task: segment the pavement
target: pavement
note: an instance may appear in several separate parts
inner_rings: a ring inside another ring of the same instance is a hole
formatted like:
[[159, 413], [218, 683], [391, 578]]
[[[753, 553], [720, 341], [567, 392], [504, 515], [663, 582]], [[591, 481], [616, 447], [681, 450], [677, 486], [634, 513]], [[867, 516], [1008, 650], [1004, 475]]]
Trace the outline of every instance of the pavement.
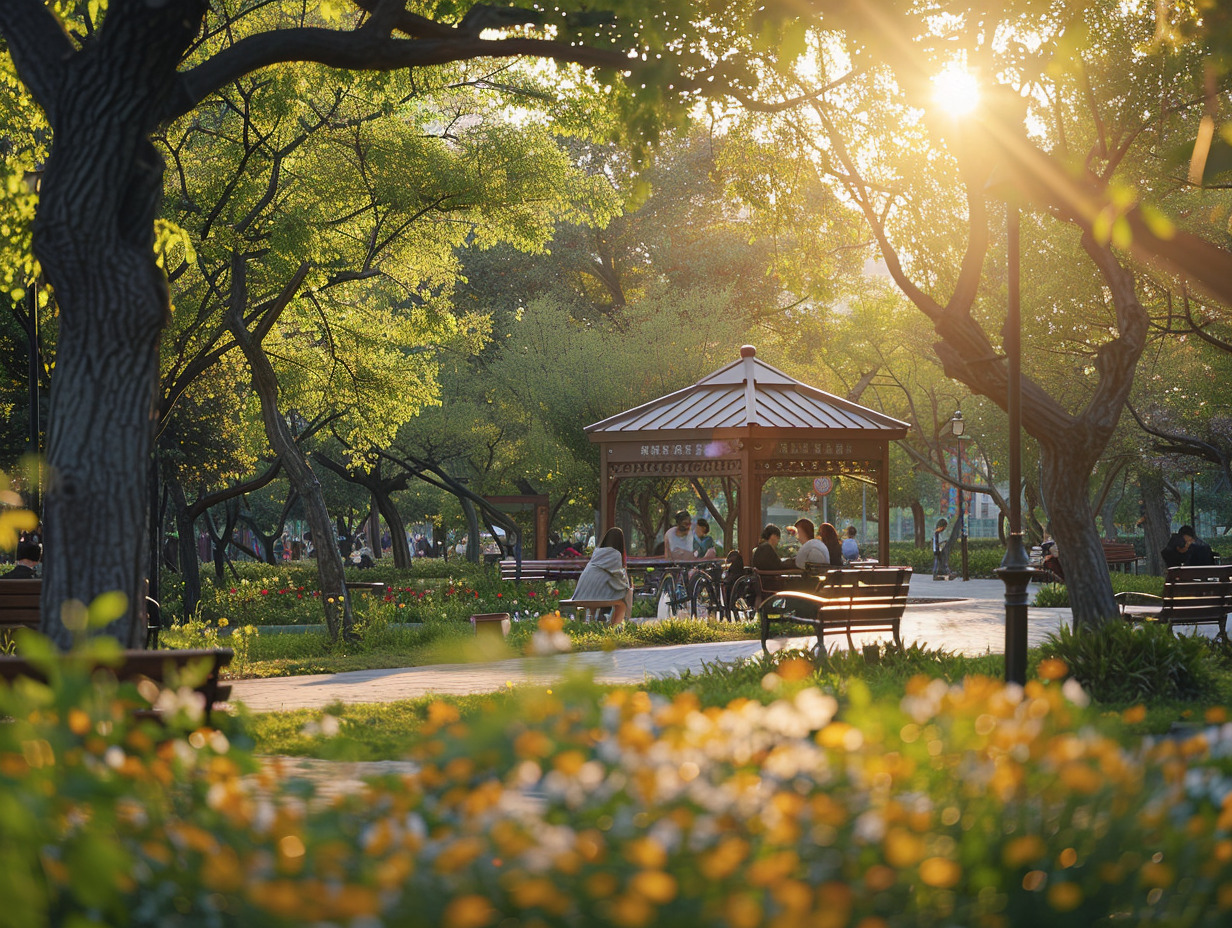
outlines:
[[[439, 664], [427, 666], [235, 681], [232, 688], [232, 702], [245, 704], [253, 713], [322, 707], [339, 702], [348, 704], [390, 702], [432, 694], [474, 694], [499, 690], [511, 684], [550, 683], [577, 669], [591, 670], [599, 683], [634, 684], [687, 671], [700, 672], [707, 663], [738, 661], [761, 652], [759, 640], [654, 647], [512, 659], [482, 663]], [[924, 601], [909, 604], [901, 624], [901, 639], [970, 656], [1004, 652], [1004, 586], [999, 580], [939, 581], [918, 574], [911, 579], [910, 598]], [[1028, 644], [1033, 646], [1071, 620], [1068, 608], [1031, 608], [1028, 613]], [[815, 639], [806, 637], [771, 641], [771, 649], [805, 645]], [[854, 635], [856, 647], [875, 640], [891, 640], [888, 634]], [[846, 648], [846, 638], [835, 637], [826, 643], [830, 647]]]

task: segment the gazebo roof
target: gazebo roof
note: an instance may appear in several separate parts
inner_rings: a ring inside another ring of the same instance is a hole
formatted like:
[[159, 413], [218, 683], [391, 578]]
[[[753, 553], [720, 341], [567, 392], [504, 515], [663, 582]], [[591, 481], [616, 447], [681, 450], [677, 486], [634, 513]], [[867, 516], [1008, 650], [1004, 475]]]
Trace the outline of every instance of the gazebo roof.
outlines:
[[749, 426], [784, 429], [855, 431], [873, 433], [882, 438], [900, 438], [907, 430], [908, 424], [806, 384], [757, 359], [754, 346], [742, 346], [740, 358], [687, 387], [585, 427], [593, 441], [650, 432], [739, 428]]

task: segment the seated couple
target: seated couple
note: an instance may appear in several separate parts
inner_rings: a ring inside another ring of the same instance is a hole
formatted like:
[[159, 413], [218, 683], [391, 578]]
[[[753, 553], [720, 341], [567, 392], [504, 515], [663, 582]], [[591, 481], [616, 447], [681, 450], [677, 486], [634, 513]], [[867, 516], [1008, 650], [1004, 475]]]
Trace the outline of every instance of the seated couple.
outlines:
[[719, 553], [713, 538], [709, 534], [710, 529], [709, 522], [703, 518], [697, 518], [693, 532], [694, 523], [690, 514], [684, 509], [674, 514], [675, 526], [667, 530], [664, 536], [664, 557], [674, 560], [710, 559], [718, 557]]

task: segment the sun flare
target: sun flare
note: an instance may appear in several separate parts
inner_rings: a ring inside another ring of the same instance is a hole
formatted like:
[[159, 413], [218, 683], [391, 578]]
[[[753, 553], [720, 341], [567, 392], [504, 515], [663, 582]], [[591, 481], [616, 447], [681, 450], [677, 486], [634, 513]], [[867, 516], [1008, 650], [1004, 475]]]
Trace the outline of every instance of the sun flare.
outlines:
[[956, 66], [952, 66], [933, 77], [933, 100], [943, 110], [953, 116], [964, 116], [972, 112], [980, 102], [980, 87], [974, 75], [964, 68]]

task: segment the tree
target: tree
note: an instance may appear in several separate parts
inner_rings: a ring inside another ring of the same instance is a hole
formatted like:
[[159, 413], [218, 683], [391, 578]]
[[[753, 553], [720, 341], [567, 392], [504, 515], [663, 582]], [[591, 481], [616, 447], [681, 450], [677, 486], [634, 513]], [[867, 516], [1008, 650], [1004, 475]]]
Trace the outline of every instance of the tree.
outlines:
[[[163, 184], [163, 161], [150, 138], [160, 127], [194, 114], [204, 100], [246, 74], [298, 60], [365, 71], [389, 71], [487, 57], [536, 56], [619, 72], [636, 66], [641, 80], [604, 85], [607, 102], [623, 122], [651, 138], [668, 102], [719, 76], [726, 85], [749, 85], [754, 78], [722, 57], [752, 10], [719, 3], [620, 3], [618, 18], [554, 7], [550, 12], [448, 4], [426, 16], [390, 0], [356, 0], [355, 6], [325, 8], [337, 25], [306, 15], [303, 5], [256, 2], [232, 8], [199, 0], [170, 0], [159, 5], [133, 0], [65, 4], [63, 15], [39, 0], [10, 0], [0, 6], [0, 28], [21, 80], [45, 115], [53, 135], [33, 230], [33, 251], [55, 292], [61, 319], [47, 443], [50, 472], [43, 518], [48, 538], [43, 599], [44, 629], [61, 645], [70, 638], [58, 619], [62, 603], [116, 589], [128, 593], [130, 609], [105, 631], [131, 646], [139, 646], [146, 558], [147, 461], [151, 448], [158, 347], [168, 311], [168, 288], [152, 249]], [[679, 65], [686, 79], [660, 79]], [[758, 36], [774, 42], [776, 29], [764, 28]]]

